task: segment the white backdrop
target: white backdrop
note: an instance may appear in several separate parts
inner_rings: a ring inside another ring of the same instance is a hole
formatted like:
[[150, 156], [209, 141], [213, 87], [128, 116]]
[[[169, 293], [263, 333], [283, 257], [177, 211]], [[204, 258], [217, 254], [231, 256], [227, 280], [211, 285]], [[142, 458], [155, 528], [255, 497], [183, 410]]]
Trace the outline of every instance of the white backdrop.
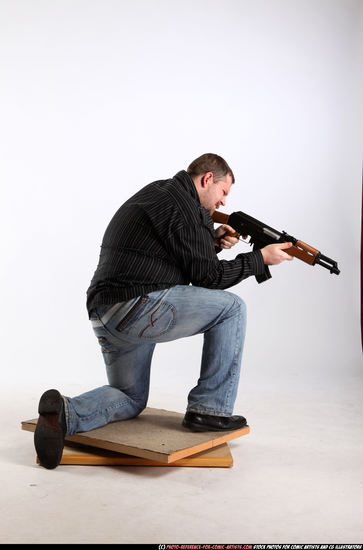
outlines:
[[[88, 321], [85, 303], [87, 288], [96, 267], [103, 233], [114, 212], [130, 195], [151, 181], [172, 176], [204, 152], [216, 152], [226, 159], [237, 177], [225, 211], [242, 210], [280, 230], [285, 230], [339, 261], [340, 277], [297, 260], [272, 268], [273, 279], [259, 286], [253, 277], [232, 289], [247, 302], [249, 317], [243, 367], [243, 392], [258, 386], [294, 393], [299, 389], [323, 388], [328, 381], [341, 388], [344, 380], [356, 386], [362, 383], [360, 328], [360, 285], [359, 274], [362, 156], [362, 2], [355, 0], [153, 0], [31, 0], [0, 0], [1, 217], [2, 255], [1, 284], [2, 384], [35, 384], [41, 390], [56, 386], [63, 392], [83, 390], [106, 383], [102, 358]], [[202, 338], [196, 337], [156, 347], [151, 382], [151, 405], [163, 407], [169, 396], [181, 396], [176, 408], [181, 408], [198, 375]], [[225, 259], [250, 248], [241, 243]]]

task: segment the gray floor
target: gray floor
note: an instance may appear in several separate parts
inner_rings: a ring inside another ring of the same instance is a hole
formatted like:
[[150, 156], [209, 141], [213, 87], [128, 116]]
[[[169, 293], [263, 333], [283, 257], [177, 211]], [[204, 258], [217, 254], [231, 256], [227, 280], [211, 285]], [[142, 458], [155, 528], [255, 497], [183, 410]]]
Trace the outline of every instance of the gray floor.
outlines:
[[[337, 378], [333, 374], [327, 385], [305, 378], [303, 382], [285, 378], [285, 388], [271, 380], [268, 385], [246, 380], [234, 412], [245, 413], [252, 429], [249, 435], [230, 443], [235, 465], [231, 469], [186, 468], [60, 466], [56, 470], [48, 471], [35, 464], [35, 456], [31, 433], [20, 430], [20, 421], [35, 417], [40, 390], [38, 385], [21, 389], [13, 387], [3, 388], [1, 403], [1, 484], [0, 543], [7, 543], [318, 543], [358, 543], [363, 541], [363, 410], [361, 377]], [[183, 412], [184, 402], [181, 397], [155, 390], [148, 405]], [[75, 385], [66, 389], [70, 393], [77, 394], [80, 388]]]

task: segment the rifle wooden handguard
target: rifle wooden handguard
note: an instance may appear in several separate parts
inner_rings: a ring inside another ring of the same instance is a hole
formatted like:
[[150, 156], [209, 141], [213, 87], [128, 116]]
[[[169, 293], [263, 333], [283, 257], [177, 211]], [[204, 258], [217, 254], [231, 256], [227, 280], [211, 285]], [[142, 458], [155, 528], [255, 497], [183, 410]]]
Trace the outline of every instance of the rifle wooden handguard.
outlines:
[[315, 259], [319, 252], [318, 250], [305, 243], [302, 241], [298, 240], [294, 246], [293, 244], [290, 248], [283, 250], [288, 254], [301, 260], [311, 265], [313, 265]]

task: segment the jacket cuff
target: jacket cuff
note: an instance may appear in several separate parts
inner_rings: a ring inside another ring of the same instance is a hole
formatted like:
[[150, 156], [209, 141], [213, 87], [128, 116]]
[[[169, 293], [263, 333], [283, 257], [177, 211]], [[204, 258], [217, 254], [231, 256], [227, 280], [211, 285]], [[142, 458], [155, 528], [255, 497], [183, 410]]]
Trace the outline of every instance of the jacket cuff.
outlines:
[[243, 254], [247, 263], [251, 275], [261, 275], [265, 273], [265, 266], [262, 254], [259, 248], [253, 251]]
[[258, 249], [254, 251], [251, 253], [256, 255], [255, 257], [256, 261], [257, 269], [258, 270], [256, 274], [259, 275], [264, 273], [265, 271], [266, 266], [265, 266], [262, 253], [260, 249]]

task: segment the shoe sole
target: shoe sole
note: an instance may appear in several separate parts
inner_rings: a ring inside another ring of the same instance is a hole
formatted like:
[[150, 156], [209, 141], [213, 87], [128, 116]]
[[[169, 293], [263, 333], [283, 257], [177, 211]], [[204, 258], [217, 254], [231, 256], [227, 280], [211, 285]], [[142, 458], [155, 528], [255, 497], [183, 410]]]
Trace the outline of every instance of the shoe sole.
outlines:
[[183, 420], [182, 425], [187, 428], [194, 432], [198, 432], [219, 431], [217, 432], [233, 431], [239, 429], [241, 429], [247, 426], [247, 422], [240, 426], [232, 428], [217, 428], [209, 426], [192, 423], [184, 422]]
[[60, 416], [63, 406], [63, 399], [61, 395], [57, 390], [52, 389], [45, 392], [40, 399], [38, 408], [39, 416], [34, 435], [34, 443], [38, 458], [41, 465], [48, 469], [53, 469], [59, 464], [62, 456], [64, 444], [64, 433], [59, 421]]

